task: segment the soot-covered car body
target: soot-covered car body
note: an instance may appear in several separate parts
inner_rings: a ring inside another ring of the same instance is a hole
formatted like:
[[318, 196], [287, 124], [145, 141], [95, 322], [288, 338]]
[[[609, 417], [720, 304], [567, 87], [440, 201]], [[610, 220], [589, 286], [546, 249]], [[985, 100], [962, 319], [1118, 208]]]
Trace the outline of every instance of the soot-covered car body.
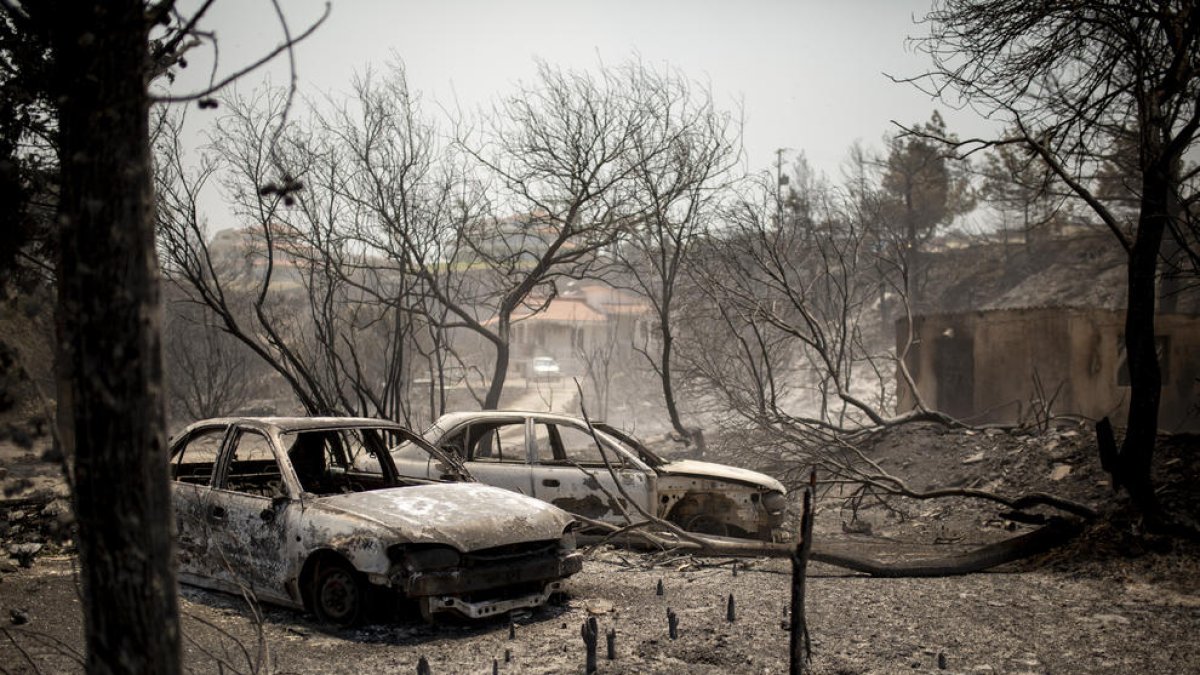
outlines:
[[[644, 510], [694, 532], [774, 541], [785, 537], [781, 529], [787, 503], [784, 485], [765, 474], [731, 466], [691, 460], [666, 461], [648, 450], [638, 440], [606, 424], [594, 423], [594, 438], [586, 420], [566, 415], [518, 411], [487, 411], [444, 414], [424, 435], [425, 439], [448, 454], [456, 455], [479, 481], [538, 498], [578, 515], [622, 525], [627, 523], [626, 514], [637, 517], [636, 509], [627, 500], [635, 500]], [[437, 475], [416, 447], [401, 446], [393, 453], [396, 464], [417, 475]]]
[[[534, 499], [472, 481], [455, 459], [440, 453], [404, 427], [379, 420], [355, 418], [232, 418], [197, 421], [171, 440], [171, 465], [181, 581], [195, 585], [233, 592], [251, 590], [259, 600], [313, 611], [325, 622], [343, 625], [355, 624], [379, 598], [415, 600], [425, 618], [451, 611], [474, 619], [543, 604], [582, 563], [574, 547], [575, 519], [561, 510]], [[438, 477], [404, 475], [391, 463], [389, 449], [402, 443], [408, 450], [425, 452]]]

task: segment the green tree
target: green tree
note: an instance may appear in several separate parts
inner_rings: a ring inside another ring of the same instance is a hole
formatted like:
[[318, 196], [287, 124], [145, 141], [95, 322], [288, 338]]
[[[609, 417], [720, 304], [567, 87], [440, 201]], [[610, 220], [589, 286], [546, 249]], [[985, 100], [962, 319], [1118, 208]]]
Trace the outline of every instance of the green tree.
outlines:
[[891, 199], [891, 217], [883, 225], [882, 238], [889, 243], [903, 278], [903, 287], [911, 302], [917, 300], [920, 289], [920, 253], [923, 246], [943, 227], [951, 223], [958, 216], [971, 210], [974, 205], [965, 168], [945, 146], [933, 139], [950, 137], [940, 114], [935, 110], [928, 121], [888, 140], [888, 153], [883, 165], [882, 189]]

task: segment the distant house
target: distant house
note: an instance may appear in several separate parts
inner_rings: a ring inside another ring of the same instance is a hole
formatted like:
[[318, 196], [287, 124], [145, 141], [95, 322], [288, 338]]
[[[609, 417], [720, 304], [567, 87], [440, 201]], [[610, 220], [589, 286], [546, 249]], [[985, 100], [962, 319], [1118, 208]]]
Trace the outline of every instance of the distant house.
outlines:
[[644, 299], [630, 292], [596, 282], [588, 282], [571, 285], [537, 312], [541, 304], [537, 299], [532, 299], [513, 315], [512, 356], [514, 367], [521, 367], [524, 362], [540, 356], [554, 357], [564, 368], [564, 372], [586, 373], [588, 361], [624, 359], [632, 355], [634, 344], [643, 345], [648, 332], [648, 307]]
[[217, 232], [207, 246], [214, 264], [225, 277], [225, 283], [237, 283], [258, 284], [266, 273], [269, 260], [272, 277], [271, 289], [275, 291], [293, 290], [301, 287], [308, 261], [319, 257], [309, 245], [303, 243], [297, 232], [286, 225], [277, 222], [270, 225], [272, 256], [268, 258], [266, 233], [262, 226], [224, 229]]
[[[1108, 238], [1092, 236], [1017, 247], [987, 246], [943, 252], [926, 257], [928, 280], [913, 318], [913, 341], [904, 360], [924, 402], [952, 416], [974, 422], [1014, 422], [1029, 418], [1032, 411], [1047, 406], [1055, 413], [1123, 421], [1128, 412], [1129, 382], [1123, 347], [1126, 269], [1123, 251]], [[1200, 430], [1200, 297], [1195, 293], [1177, 293], [1160, 300], [1155, 330], [1163, 378], [1160, 427], [1169, 430]], [[898, 409], [910, 410], [915, 402], [911, 391], [900, 379]], [[897, 348], [903, 350], [909, 333], [906, 319], [897, 321]]]

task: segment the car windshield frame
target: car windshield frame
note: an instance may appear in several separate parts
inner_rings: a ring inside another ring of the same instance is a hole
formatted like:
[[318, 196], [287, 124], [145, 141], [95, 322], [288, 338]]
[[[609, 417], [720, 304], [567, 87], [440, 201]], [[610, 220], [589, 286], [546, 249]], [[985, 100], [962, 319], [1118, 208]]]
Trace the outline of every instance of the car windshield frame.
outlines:
[[414, 443], [420, 448], [438, 460], [444, 462], [449, 466], [454, 468], [457, 474], [469, 482], [480, 482], [471, 473], [463, 461], [451, 453], [447, 453], [426, 440], [426, 436], [435, 430], [441, 431], [444, 436], [445, 431], [435, 422], [426, 431], [419, 433], [412, 431], [408, 431], [409, 439], [386, 449], [388, 460], [393, 466], [393, 470], [399, 470], [395, 469], [394, 453], [407, 443]]
[[592, 426], [597, 430], [623, 445], [632, 449], [635, 455], [651, 468], [656, 469], [668, 463], [666, 460], [649, 450], [638, 440], [629, 434], [603, 422], [591, 422]]
[[[303, 425], [289, 425], [277, 427], [276, 433], [281, 437], [286, 434], [294, 434], [318, 431], [371, 430], [394, 432], [406, 440], [393, 446], [380, 448], [382, 454], [387, 455], [388, 470], [396, 482], [401, 479], [392, 454], [395, 450], [407, 443], [413, 443], [436, 459], [454, 468], [456, 473], [466, 482], [479, 482], [459, 460], [429, 443], [418, 433], [401, 425], [381, 420], [372, 424], [334, 424], [313, 426]], [[385, 460], [379, 457], [377, 452], [377, 458], [382, 464]]]

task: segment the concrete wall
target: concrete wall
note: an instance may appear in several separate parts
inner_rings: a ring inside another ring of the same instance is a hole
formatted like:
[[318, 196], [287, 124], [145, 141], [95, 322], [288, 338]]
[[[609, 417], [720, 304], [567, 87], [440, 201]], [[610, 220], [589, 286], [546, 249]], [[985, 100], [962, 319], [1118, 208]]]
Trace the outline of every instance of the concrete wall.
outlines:
[[[1124, 317], [1123, 312], [1056, 308], [994, 311], [917, 317], [913, 325], [917, 341], [910, 349], [907, 364], [925, 403], [971, 422], [1014, 422], [1028, 420], [1041, 392], [1055, 414], [1077, 414], [1092, 418], [1111, 416], [1119, 425], [1127, 416], [1129, 387], [1122, 385], [1119, 378]], [[1164, 381], [1159, 427], [1168, 430], [1200, 430], [1200, 317], [1168, 315], [1158, 317], [1155, 334], [1165, 340]], [[958, 359], [945, 357], [948, 348], [961, 355], [965, 341], [972, 357], [970, 378], [959, 374]], [[900, 380], [899, 410], [913, 408], [913, 396]], [[898, 348], [903, 349], [904, 325], [897, 324]]]

